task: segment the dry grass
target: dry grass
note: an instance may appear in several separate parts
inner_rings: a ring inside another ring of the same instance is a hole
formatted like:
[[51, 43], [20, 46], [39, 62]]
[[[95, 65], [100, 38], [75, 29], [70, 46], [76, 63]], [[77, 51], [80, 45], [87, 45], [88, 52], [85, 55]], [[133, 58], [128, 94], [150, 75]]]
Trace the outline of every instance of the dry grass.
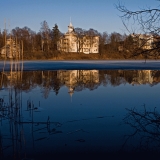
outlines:
[[[135, 59], [135, 57], [131, 58], [129, 58], [130, 56], [131, 55], [126, 56], [121, 52], [116, 53], [112, 52], [106, 52], [102, 54], [97, 54], [93, 53], [89, 54], [79, 53], [70, 53], [55, 51], [53, 52], [36, 52], [32, 53], [24, 52], [24, 60], [110, 60], [117, 59], [121, 60], [125, 59]], [[141, 56], [137, 56], [136, 59], [144, 59], [144, 57], [140, 55]], [[4, 60], [4, 57], [0, 57], [0, 60]], [[154, 57], [148, 57], [148, 59], [154, 59]], [[158, 58], [160, 58], [159, 56]]]

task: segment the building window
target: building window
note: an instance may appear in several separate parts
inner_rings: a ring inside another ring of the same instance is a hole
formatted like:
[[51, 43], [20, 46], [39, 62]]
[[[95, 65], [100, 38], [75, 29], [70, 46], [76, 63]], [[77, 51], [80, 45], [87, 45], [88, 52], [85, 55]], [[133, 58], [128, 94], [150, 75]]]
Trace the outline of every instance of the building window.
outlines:
[[89, 51], [88, 48], [85, 48], [84, 51], [87, 52]]

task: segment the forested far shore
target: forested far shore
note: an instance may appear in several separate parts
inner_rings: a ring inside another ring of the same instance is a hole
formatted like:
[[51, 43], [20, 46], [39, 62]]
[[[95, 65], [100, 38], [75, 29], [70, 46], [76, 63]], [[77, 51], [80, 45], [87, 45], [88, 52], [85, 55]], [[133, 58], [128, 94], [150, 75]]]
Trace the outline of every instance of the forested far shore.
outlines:
[[[77, 36], [77, 38], [83, 35], [94, 36], [98, 36], [99, 40], [98, 53], [85, 54], [82, 52], [67, 52], [61, 51], [57, 49], [57, 43], [64, 34], [59, 29], [57, 23], [50, 29], [46, 21], [42, 21], [39, 32], [36, 32], [27, 27], [20, 28], [16, 27], [9, 32], [6, 28], [2, 32], [0, 29], [0, 49], [4, 48], [6, 43], [6, 39], [11, 39], [11, 37], [20, 49], [23, 42], [23, 60], [43, 60], [47, 59], [60, 60], [82, 60], [111, 59], [160, 59], [159, 51], [155, 51], [153, 47], [157, 47], [157, 40], [152, 43], [153, 48], [148, 49], [148, 39], [143, 41], [139, 39], [141, 35], [132, 35], [122, 34], [115, 32], [109, 34], [106, 32], [101, 33], [96, 30], [92, 28], [87, 30], [80, 28], [74, 28], [74, 32]], [[9, 58], [1, 54], [0, 59], [3, 60]], [[140, 43], [144, 45], [140, 46]], [[17, 47], [16, 48], [17, 51]]]

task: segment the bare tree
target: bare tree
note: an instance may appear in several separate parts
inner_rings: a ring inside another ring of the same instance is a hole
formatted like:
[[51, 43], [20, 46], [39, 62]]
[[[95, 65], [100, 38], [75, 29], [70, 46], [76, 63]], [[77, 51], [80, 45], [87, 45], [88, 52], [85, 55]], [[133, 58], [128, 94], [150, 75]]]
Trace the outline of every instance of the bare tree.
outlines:
[[81, 28], [75, 28], [74, 30], [77, 35], [77, 42], [76, 40], [77, 44], [77, 51], [79, 54], [81, 50], [83, 53], [83, 47], [84, 41], [83, 43], [84, 30]]
[[144, 109], [141, 111], [136, 110], [136, 108], [130, 109], [127, 108], [127, 113], [124, 119], [123, 120], [125, 124], [129, 125], [133, 129], [131, 134], [124, 136], [126, 137], [123, 147], [127, 146], [127, 142], [128, 144], [130, 139], [137, 138], [139, 139], [139, 143], [138, 146], [134, 146], [136, 150], [136, 148], [140, 150], [159, 150], [160, 146], [160, 115], [158, 111], [156, 110], [156, 106], [153, 111], [148, 111], [146, 108], [145, 104], [143, 105]]
[[100, 34], [100, 38], [99, 49], [101, 55], [103, 55], [105, 52], [105, 46], [107, 42], [108, 35], [107, 32], [102, 32], [104, 33]]
[[[134, 23], [134, 25], [139, 27], [138, 29], [141, 33], [153, 35], [148, 38], [141, 39], [141, 43], [140, 44], [134, 51], [133, 56], [136, 56], [142, 54], [146, 59], [148, 55], [149, 56], [154, 56], [156, 59], [160, 54], [160, 35], [159, 37], [160, 31], [160, 6], [153, 8], [147, 7], [149, 8], [143, 8], [139, 10], [134, 11], [130, 10], [125, 6], [122, 4], [120, 3], [115, 7], [123, 14], [120, 16], [124, 25], [131, 35], [132, 32], [133, 34], [133, 30], [127, 27], [130, 22], [132, 23], [132, 27]], [[144, 46], [150, 42], [151, 40], [152, 37], [153, 39], [152, 43], [150, 43], [151, 47], [146, 49]], [[143, 39], [143, 43], [142, 41]]]
[[42, 38], [42, 48], [44, 51], [44, 45], [48, 46], [47, 47], [47, 51], [49, 51], [49, 40], [50, 30], [47, 22], [46, 21], [42, 21], [44, 22], [41, 22], [41, 26], [40, 31]]

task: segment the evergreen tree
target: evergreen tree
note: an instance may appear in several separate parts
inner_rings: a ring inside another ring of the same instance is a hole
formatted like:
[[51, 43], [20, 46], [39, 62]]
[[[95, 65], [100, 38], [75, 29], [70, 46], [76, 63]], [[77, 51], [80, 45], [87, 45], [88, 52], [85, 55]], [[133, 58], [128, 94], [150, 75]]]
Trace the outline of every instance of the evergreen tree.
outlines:
[[57, 49], [57, 43], [60, 37], [60, 32], [58, 28], [58, 26], [56, 23], [52, 30], [53, 36], [53, 46], [56, 51]]
[[4, 38], [2, 33], [0, 29], [0, 48], [4, 46]]

